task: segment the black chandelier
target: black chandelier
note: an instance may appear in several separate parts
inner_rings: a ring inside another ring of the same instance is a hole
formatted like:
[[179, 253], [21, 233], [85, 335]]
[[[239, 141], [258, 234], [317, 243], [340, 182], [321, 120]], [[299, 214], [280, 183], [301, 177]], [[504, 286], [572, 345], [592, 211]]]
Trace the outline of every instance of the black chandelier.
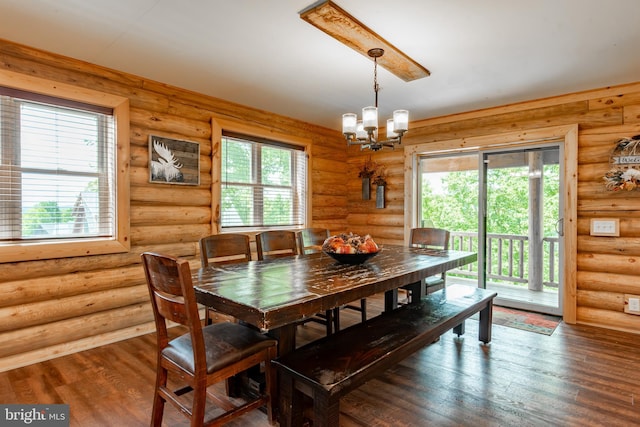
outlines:
[[378, 122], [378, 94], [379, 86], [377, 82], [377, 59], [384, 54], [384, 50], [380, 48], [374, 48], [367, 51], [368, 55], [374, 59], [374, 80], [375, 106], [371, 106], [363, 108], [362, 113], [362, 120], [358, 120], [356, 113], [347, 113], [342, 116], [342, 131], [347, 141], [348, 145], [360, 145], [361, 150], [367, 148], [373, 151], [377, 151], [385, 147], [395, 148], [395, 144], [401, 144], [402, 136], [408, 129], [409, 114], [408, 110], [395, 110], [393, 113], [393, 118], [387, 120], [386, 133], [387, 139], [382, 141], [377, 140]]

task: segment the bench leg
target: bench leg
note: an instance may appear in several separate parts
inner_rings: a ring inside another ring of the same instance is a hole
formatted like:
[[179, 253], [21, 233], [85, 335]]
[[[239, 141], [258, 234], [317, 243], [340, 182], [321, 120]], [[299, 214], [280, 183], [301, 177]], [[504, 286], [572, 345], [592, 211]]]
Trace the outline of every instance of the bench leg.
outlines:
[[288, 427], [301, 426], [303, 423], [303, 413], [304, 397], [302, 393], [295, 388], [295, 380], [285, 373], [279, 372], [280, 379], [279, 408], [279, 413], [277, 417], [280, 427]]
[[479, 332], [479, 340], [486, 344], [491, 341], [492, 321], [492, 312], [493, 300], [490, 300], [485, 308], [480, 311]]
[[460, 324], [455, 327], [454, 326], [453, 332], [459, 336], [463, 335], [465, 332], [465, 323], [463, 320]]
[[314, 393], [313, 403], [314, 407], [314, 414], [313, 427], [339, 427], [339, 397], [331, 397], [323, 395], [318, 395], [318, 393]]

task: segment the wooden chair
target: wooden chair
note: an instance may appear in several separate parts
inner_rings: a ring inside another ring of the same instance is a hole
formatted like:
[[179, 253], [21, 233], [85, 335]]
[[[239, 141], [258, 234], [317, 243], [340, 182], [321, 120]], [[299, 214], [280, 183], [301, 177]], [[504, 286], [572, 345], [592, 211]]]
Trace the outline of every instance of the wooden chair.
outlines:
[[[280, 257], [298, 255], [298, 239], [296, 232], [288, 230], [271, 230], [260, 233], [256, 235], [256, 243], [258, 259], [262, 260]], [[308, 319], [307, 321], [312, 321], [326, 325], [326, 331], [327, 335], [331, 335], [334, 330], [339, 330], [338, 309], [326, 310], [326, 311]]]
[[251, 261], [251, 256], [250, 241], [248, 236], [243, 234], [222, 234], [212, 235], [201, 238], [199, 242], [201, 263], [204, 268], [210, 263], [217, 264], [224, 264]]
[[256, 234], [256, 239], [257, 255], [259, 260], [288, 256], [294, 256], [298, 254], [298, 249], [296, 235], [295, 231], [285, 230], [271, 230]]
[[[200, 320], [188, 261], [161, 254], [146, 252], [141, 255], [153, 309], [157, 336], [157, 371], [151, 425], [161, 427], [165, 402], [169, 402], [190, 420], [190, 426], [221, 425], [253, 409], [267, 405], [269, 422], [274, 421], [269, 400], [275, 388], [270, 361], [277, 356], [277, 341], [257, 331], [236, 323], [218, 323], [203, 327]], [[224, 396], [214, 396], [225, 412], [204, 423], [207, 395], [214, 395], [206, 388], [264, 362], [266, 383], [264, 393], [236, 407]], [[167, 326], [168, 321], [188, 327], [188, 332], [169, 341]], [[184, 386], [175, 391], [167, 386], [169, 374], [177, 382]], [[190, 407], [182, 395], [192, 392], [193, 396]]]
[[296, 232], [299, 250], [302, 255], [321, 252], [323, 243], [330, 235], [329, 230], [324, 228], [307, 228]]
[[[330, 236], [330, 232], [328, 229], [320, 228], [307, 228], [297, 232], [298, 242], [298, 246], [302, 255], [319, 252], [321, 252], [324, 241]], [[342, 307], [340, 307], [357, 311], [361, 313], [361, 318], [362, 322], [366, 321], [367, 300], [364, 298], [360, 300], [360, 306], [352, 305], [350, 304]], [[334, 311], [334, 323], [336, 332], [340, 329], [339, 310]]]
[[[410, 233], [409, 246], [439, 250], [448, 250], [449, 246], [450, 234], [448, 230], [437, 228], [413, 228]], [[441, 275], [432, 276], [425, 279], [424, 282], [424, 286], [426, 286], [426, 294], [432, 293], [443, 288], [446, 284], [446, 274], [442, 273]], [[410, 302], [410, 293], [407, 298]]]
[[[212, 235], [201, 238], [199, 242], [201, 264], [203, 268], [211, 264], [227, 264], [245, 262], [251, 261], [251, 254], [250, 241], [248, 235], [231, 233], [229, 234], [222, 234]], [[205, 318], [206, 324], [212, 323], [214, 310], [206, 307], [206, 313]]]

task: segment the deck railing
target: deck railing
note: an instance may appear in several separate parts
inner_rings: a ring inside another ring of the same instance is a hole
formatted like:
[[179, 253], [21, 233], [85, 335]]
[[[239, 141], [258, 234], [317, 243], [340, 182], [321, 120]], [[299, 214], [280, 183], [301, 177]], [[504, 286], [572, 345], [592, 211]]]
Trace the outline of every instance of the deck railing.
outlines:
[[[528, 261], [529, 257], [528, 250], [528, 236], [501, 234], [487, 234], [487, 280], [499, 282], [507, 282], [528, 284]], [[558, 270], [558, 237], [544, 237], [543, 242], [543, 286], [557, 289], [559, 285]], [[478, 252], [478, 237], [476, 232], [450, 232], [450, 249], [471, 251]], [[477, 262], [449, 271], [449, 273], [466, 277], [478, 278], [478, 267]]]

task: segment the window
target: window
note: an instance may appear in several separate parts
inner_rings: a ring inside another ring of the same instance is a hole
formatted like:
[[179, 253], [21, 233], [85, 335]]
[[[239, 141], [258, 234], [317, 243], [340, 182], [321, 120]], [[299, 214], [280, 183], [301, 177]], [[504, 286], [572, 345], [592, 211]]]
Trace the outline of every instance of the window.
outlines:
[[264, 228], [303, 227], [305, 223], [307, 159], [304, 147], [223, 131], [222, 148], [221, 228]]
[[[102, 106], [90, 103], [86, 93], [78, 100], [29, 91], [21, 88], [0, 87], [0, 262], [120, 252], [128, 250], [128, 180], [124, 177], [123, 156], [128, 156], [128, 150], [118, 150], [117, 140], [128, 127], [128, 123], [117, 130], [116, 121], [119, 116], [128, 119], [123, 113], [123, 105], [129, 106], [124, 98], [107, 96], [100, 99]], [[62, 85], [55, 85], [58, 91]]]

